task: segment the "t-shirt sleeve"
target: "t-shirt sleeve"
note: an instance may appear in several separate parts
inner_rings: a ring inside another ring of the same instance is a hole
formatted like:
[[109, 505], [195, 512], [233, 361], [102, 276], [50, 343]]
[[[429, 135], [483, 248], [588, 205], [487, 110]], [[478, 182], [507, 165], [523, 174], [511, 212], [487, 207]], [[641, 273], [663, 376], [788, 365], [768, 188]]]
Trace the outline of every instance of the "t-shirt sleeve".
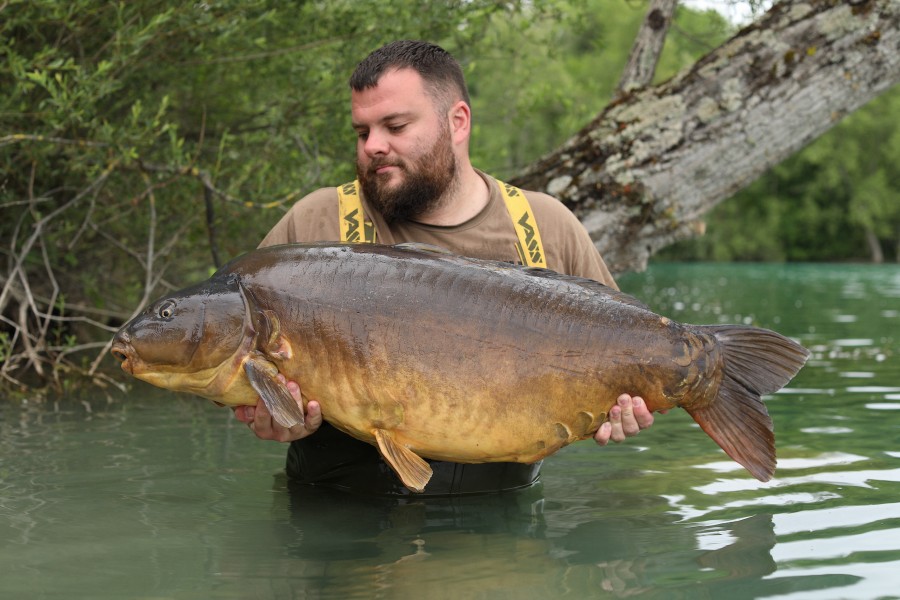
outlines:
[[585, 228], [573, 213], [558, 200], [546, 194], [534, 192], [526, 192], [527, 197], [534, 210], [547, 259], [549, 268], [565, 274], [593, 279], [613, 288], [619, 289], [608, 268]]
[[279, 244], [312, 242], [319, 241], [339, 241], [340, 237], [338, 218], [338, 200], [336, 188], [321, 188], [299, 200], [290, 208], [268, 233], [260, 243], [258, 247], [265, 247]]

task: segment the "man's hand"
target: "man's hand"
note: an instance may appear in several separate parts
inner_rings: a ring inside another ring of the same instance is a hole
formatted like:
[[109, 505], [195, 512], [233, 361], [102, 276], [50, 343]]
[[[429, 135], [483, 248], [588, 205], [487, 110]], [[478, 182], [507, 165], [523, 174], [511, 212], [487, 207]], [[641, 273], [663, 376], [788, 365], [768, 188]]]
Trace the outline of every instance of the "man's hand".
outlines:
[[[233, 409], [236, 419], [247, 424], [259, 439], [288, 442], [304, 438], [316, 431], [322, 423], [321, 409], [318, 402], [311, 401], [307, 404], [305, 416], [305, 424], [286, 428], [280, 425], [274, 420], [263, 402], [260, 398], [255, 406], [240, 406]], [[295, 381], [286, 381], [283, 375], [279, 374], [278, 379], [285, 384], [294, 399], [302, 408], [300, 388]]]
[[627, 438], [638, 434], [641, 430], [649, 427], [653, 424], [654, 416], [648, 409], [642, 398], [636, 396], [632, 397], [627, 394], [621, 394], [617, 400], [617, 404], [610, 409], [608, 421], [603, 423], [595, 434], [594, 439], [599, 446], [606, 446], [610, 440], [618, 443], [623, 441]]

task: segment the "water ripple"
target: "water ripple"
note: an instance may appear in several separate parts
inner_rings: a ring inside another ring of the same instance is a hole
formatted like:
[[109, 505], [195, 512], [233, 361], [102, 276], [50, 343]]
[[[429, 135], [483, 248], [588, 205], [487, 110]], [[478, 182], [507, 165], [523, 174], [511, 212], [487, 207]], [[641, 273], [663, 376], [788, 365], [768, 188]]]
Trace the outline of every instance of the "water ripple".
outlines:
[[785, 535], [799, 533], [806, 533], [820, 529], [823, 523], [828, 523], [835, 527], [848, 527], [871, 524], [873, 517], [873, 513], [877, 513], [879, 520], [900, 518], [900, 502], [894, 503], [881, 504], [874, 506], [844, 506], [820, 509], [812, 509], [801, 512], [777, 514], [773, 516], [776, 534]]
[[832, 579], [840, 575], [850, 576], [855, 579], [854, 583], [842, 586], [830, 586], [830, 589], [820, 589], [794, 592], [782, 595], [758, 596], [770, 600], [820, 600], [858, 598], [862, 599], [883, 598], [897, 598], [897, 582], [891, 577], [885, 577], [885, 574], [900, 572], [900, 560], [879, 562], [857, 562], [837, 565], [831, 564], [813, 567], [780, 567], [776, 573], [765, 578], [775, 581], [782, 580], [788, 581], [798, 578], [815, 578]]

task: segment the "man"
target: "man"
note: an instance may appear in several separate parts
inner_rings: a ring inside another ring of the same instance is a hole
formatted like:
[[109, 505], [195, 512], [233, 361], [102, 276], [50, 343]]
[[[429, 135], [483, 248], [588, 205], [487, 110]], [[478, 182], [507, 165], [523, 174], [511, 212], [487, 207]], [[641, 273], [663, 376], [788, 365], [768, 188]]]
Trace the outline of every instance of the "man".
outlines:
[[[413, 241], [434, 244], [466, 256], [512, 262], [528, 259], [506, 201], [515, 193], [471, 165], [468, 146], [472, 123], [469, 97], [459, 64], [443, 49], [425, 42], [400, 41], [381, 47], [360, 63], [350, 79], [352, 125], [357, 134], [357, 186], [319, 189], [298, 202], [269, 233], [259, 246], [290, 243], [341, 239], [343, 222], [362, 227], [357, 210], [342, 214], [343, 191], [348, 189], [361, 207], [378, 243], [390, 244]], [[306, 423], [287, 429], [276, 424], [261, 401], [254, 407], [239, 407], [234, 412], [259, 438], [291, 442], [287, 464], [288, 475], [298, 481], [379, 494], [401, 494], [405, 491], [371, 445], [360, 442], [324, 423], [317, 402], [308, 402]], [[533, 216], [544, 246], [535, 255], [554, 271], [595, 279], [615, 288], [615, 283], [584, 228], [560, 202], [544, 194], [526, 191], [527, 217]], [[539, 466], [502, 463], [468, 465], [431, 461], [434, 474], [424, 493], [437, 495], [496, 491], [529, 486], [537, 479]], [[654, 419], [642, 399], [623, 392], [608, 419], [593, 436], [599, 445], [620, 441], [651, 425]], [[298, 403], [301, 392], [294, 381], [287, 384]]]

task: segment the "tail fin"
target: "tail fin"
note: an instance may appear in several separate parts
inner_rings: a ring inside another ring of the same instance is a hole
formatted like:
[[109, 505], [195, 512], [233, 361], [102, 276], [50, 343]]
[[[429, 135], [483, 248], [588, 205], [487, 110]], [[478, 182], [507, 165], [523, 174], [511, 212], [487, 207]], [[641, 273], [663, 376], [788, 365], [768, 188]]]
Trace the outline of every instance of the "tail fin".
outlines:
[[806, 362], [810, 352], [795, 342], [771, 330], [735, 325], [704, 326], [700, 329], [715, 336], [724, 355], [724, 373], [717, 397], [706, 406], [686, 409], [700, 426], [730, 457], [743, 466], [760, 481], [768, 481], [774, 473], [776, 463], [772, 421], [760, 396], [773, 393], [787, 384]]

